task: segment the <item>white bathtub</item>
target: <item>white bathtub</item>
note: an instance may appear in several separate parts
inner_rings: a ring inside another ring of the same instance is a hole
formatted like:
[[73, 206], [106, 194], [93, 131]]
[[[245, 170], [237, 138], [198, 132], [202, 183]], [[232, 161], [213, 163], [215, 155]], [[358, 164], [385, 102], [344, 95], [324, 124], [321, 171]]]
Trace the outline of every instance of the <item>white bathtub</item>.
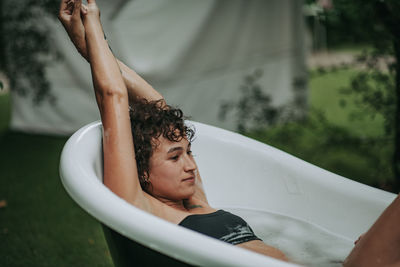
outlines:
[[[395, 198], [393, 194], [355, 182], [322, 169], [272, 147], [232, 132], [196, 122], [188, 122], [196, 127], [196, 138], [192, 146], [210, 204], [217, 208], [265, 211], [290, 216], [319, 226], [339, 236], [353, 240], [368, 229], [389, 203]], [[139, 266], [173, 265], [224, 266], [296, 266], [248, 251], [219, 241], [172, 224], [134, 207], [112, 193], [102, 182], [102, 169], [101, 122], [94, 122], [80, 129], [67, 142], [61, 155], [60, 174], [64, 187], [73, 199], [85, 210], [103, 224], [105, 232], [114, 261], [117, 266], [131, 266], [139, 262]]]

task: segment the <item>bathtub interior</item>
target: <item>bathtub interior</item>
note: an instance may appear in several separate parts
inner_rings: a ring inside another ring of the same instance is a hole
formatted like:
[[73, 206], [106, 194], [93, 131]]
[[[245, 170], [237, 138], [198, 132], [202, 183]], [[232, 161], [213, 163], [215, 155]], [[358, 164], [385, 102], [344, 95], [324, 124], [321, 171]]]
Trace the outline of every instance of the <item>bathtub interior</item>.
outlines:
[[395, 195], [348, 179], [322, 169], [272, 147], [232, 132], [197, 123], [195, 127], [200, 135], [193, 145], [193, 152], [198, 155], [196, 159], [201, 175], [204, 179], [205, 190], [210, 201], [214, 205], [222, 207], [238, 207], [272, 212], [289, 216], [319, 225], [335, 233], [350, 239], [354, 239], [369, 228], [386, 206], [394, 199]]
[[[321, 169], [274, 148], [229, 131], [196, 122], [187, 122], [196, 128], [196, 136], [192, 149], [201, 174], [208, 199], [211, 205], [217, 208], [262, 211], [285, 215], [314, 224], [340, 236], [353, 240], [368, 228], [395, 196], [389, 193], [360, 184]], [[110, 235], [117, 239], [119, 234], [135, 241], [139, 246], [143, 245], [151, 250], [166, 255], [166, 260], [174, 259], [184, 263], [207, 266], [227, 265], [236, 266], [252, 264], [259, 266], [287, 266], [291, 265], [228, 245], [210, 238], [171, 224], [135, 208], [111, 193], [101, 182], [102, 178], [101, 123], [97, 122], [84, 127], [72, 136], [64, 148], [61, 159], [60, 172], [65, 189], [79, 205], [96, 218], [111, 231], [108, 240], [110, 245]]]

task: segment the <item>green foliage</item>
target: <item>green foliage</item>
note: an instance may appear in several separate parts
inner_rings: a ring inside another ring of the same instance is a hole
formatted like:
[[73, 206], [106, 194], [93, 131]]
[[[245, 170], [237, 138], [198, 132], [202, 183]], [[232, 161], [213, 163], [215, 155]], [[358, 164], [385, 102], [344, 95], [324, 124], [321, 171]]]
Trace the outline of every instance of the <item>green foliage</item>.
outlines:
[[[342, 93], [346, 96], [351, 95], [356, 96], [355, 103], [359, 109], [350, 115], [356, 118], [361, 118], [368, 116], [372, 118], [380, 114], [384, 121], [384, 132], [386, 137], [392, 137], [395, 130], [395, 117], [396, 113], [395, 76], [396, 74], [391, 62], [387, 71], [381, 70], [382, 67], [378, 66], [379, 58], [372, 53], [364, 53], [360, 58], [361, 62], [366, 65], [366, 69], [359, 71], [353, 78], [350, 85], [342, 90]], [[346, 100], [343, 98], [342, 105], [346, 105]]]
[[[397, 0], [354, 0], [350, 1], [344, 0], [333, 0], [333, 9], [326, 9], [322, 12], [318, 14], [318, 20], [325, 24], [327, 30], [328, 44], [329, 47], [335, 47], [344, 43], [358, 44], [363, 43], [367, 43], [372, 44], [376, 47], [380, 47], [384, 49], [391, 43], [393, 32], [388, 31], [387, 24], [393, 24], [393, 29], [399, 26], [400, 15], [398, 11], [400, 8], [400, 2]], [[316, 4], [316, 0], [307, 0], [306, 5]]]
[[261, 70], [255, 70], [253, 73], [244, 77], [243, 83], [240, 87], [241, 96], [238, 101], [226, 101], [221, 104], [219, 115], [220, 120], [224, 120], [228, 114], [233, 112], [236, 120], [236, 125], [238, 132], [244, 133], [256, 125], [270, 125], [276, 123], [280, 110], [273, 106], [271, 97], [263, 92], [261, 86], [257, 81], [262, 77], [263, 73]]
[[[366, 51], [360, 56], [359, 61], [367, 68], [353, 79], [351, 84], [344, 92], [348, 94], [358, 95], [358, 99], [357, 103], [362, 111], [371, 115], [380, 114], [384, 119], [385, 137], [392, 140], [394, 150], [392, 162], [392, 168], [397, 181], [395, 187], [400, 190], [400, 109], [399, 105], [400, 91], [400, 62], [400, 12], [400, 2], [397, 0], [388, 0], [384, 1], [374, 0], [365, 1], [357, 0], [352, 1], [336, 0], [335, 5], [336, 9], [344, 13], [353, 8], [353, 12], [348, 12], [346, 16], [354, 18], [353, 25], [365, 33], [374, 47], [371, 51]], [[354, 114], [359, 117], [362, 113]], [[352, 13], [357, 10], [357, 15]]]
[[4, 61], [2, 66], [3, 70], [10, 80], [10, 88], [20, 95], [24, 96], [31, 97], [34, 102], [38, 104], [45, 100], [54, 101], [55, 99], [51, 92], [50, 84], [47, 80], [45, 73], [45, 68], [55, 59], [59, 58], [59, 54], [51, 39], [49, 28], [45, 24], [45, 18], [50, 20], [55, 18], [59, 4], [59, 0], [2, 0], [1, 3], [3, 12], [0, 18], [2, 27], [0, 27], [3, 44]]
[[350, 129], [336, 125], [326, 119], [325, 113], [320, 110], [315, 109], [311, 109], [308, 117], [300, 121], [288, 122], [267, 129], [259, 128], [247, 133], [248, 136], [278, 148], [318, 166], [343, 176], [374, 186], [384, 188], [388, 190], [394, 190], [390, 186], [393, 182], [393, 172], [390, 159], [393, 152], [393, 145], [392, 140], [373, 136], [366, 137], [362, 137], [353, 133]]
[[290, 104], [278, 106], [273, 103], [271, 96], [263, 91], [259, 81], [263, 75], [263, 70], [257, 69], [252, 73], [243, 77], [243, 83], [240, 87], [240, 98], [236, 101], [226, 101], [222, 102], [219, 111], [219, 120], [225, 120], [229, 115], [234, 117], [236, 121], [236, 128], [238, 132], [245, 133], [260, 126], [263, 127], [276, 125], [277, 123], [304, 117], [304, 108], [306, 105], [303, 95], [307, 85], [307, 80], [303, 77], [295, 77], [292, 82], [293, 90], [295, 96], [293, 101]]
[[[397, 102], [400, 95], [400, 79], [396, 79], [396, 75], [400, 75], [399, 67], [396, 62], [400, 60], [400, 2], [396, 0], [380, 1], [376, 0], [362, 1], [335, 0], [333, 9], [320, 13], [320, 19], [326, 23], [331, 44], [369, 42], [373, 49], [365, 50], [355, 63], [348, 66], [339, 66], [329, 70], [323, 69], [318, 70], [319, 75], [350, 68], [358, 70], [341, 92], [346, 97], [341, 99], [340, 104], [343, 108], [349, 105], [355, 107], [348, 117], [350, 121], [361, 121], [367, 117], [371, 119], [378, 117], [383, 119], [383, 131], [378, 131], [373, 135], [352, 132], [350, 127], [339, 126], [328, 120], [323, 112], [311, 108], [308, 118], [301, 120], [295, 118], [292, 122], [284, 121], [281, 125], [275, 124], [284, 110], [290, 110], [290, 106], [272, 107], [270, 98], [258, 95], [253, 92], [262, 92], [258, 84], [246, 82], [242, 89], [242, 95], [238, 102], [226, 104], [221, 110], [236, 109], [237, 127], [239, 131], [257, 139], [276, 146], [308, 161], [337, 173], [363, 181], [390, 190], [396, 190], [400, 184], [400, 116]], [[263, 112], [263, 104], [270, 112]], [[267, 122], [274, 127], [267, 127]], [[308, 4], [315, 2], [310, 0]], [[387, 183], [392, 185], [387, 187]]]

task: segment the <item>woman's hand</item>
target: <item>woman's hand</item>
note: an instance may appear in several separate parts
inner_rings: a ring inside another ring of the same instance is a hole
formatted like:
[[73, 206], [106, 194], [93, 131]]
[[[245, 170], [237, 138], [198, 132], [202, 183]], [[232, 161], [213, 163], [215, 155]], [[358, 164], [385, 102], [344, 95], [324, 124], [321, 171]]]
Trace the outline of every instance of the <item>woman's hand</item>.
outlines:
[[83, 16], [83, 19], [86, 20], [87, 18], [96, 19], [97, 19], [98, 23], [100, 20], [100, 11], [95, 1], [96, 0], [87, 0], [88, 4], [86, 5], [82, 4], [81, 12]]
[[88, 56], [85, 37], [85, 30], [82, 21], [81, 16], [81, 12], [86, 15], [87, 11], [87, 7], [83, 5], [81, 0], [62, 0], [60, 6], [59, 14], [58, 17], [68, 34], [71, 40], [75, 46], [78, 52], [88, 61]]
[[[79, 53], [90, 63], [89, 54], [86, 41], [87, 36], [84, 24], [90, 21], [94, 21], [97, 26], [101, 26], [100, 19], [100, 11], [95, 1], [88, 0], [88, 6], [82, 4], [82, 0], [61, 0], [60, 8], [58, 17], [76, 48]], [[120, 61], [117, 60], [123, 76], [125, 84], [128, 89], [131, 98], [134, 99], [138, 96], [150, 100], [156, 100], [163, 99], [162, 95], [158, 92], [133, 70]]]

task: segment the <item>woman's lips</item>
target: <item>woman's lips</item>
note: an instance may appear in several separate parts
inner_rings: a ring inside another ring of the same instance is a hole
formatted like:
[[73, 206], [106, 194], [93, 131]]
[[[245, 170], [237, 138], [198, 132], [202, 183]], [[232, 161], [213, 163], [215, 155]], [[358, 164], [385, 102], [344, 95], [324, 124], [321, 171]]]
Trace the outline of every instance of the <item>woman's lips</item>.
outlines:
[[194, 183], [195, 177], [194, 176], [190, 177], [189, 177], [182, 180], [183, 181], [190, 181], [188, 182], [193, 181]]

